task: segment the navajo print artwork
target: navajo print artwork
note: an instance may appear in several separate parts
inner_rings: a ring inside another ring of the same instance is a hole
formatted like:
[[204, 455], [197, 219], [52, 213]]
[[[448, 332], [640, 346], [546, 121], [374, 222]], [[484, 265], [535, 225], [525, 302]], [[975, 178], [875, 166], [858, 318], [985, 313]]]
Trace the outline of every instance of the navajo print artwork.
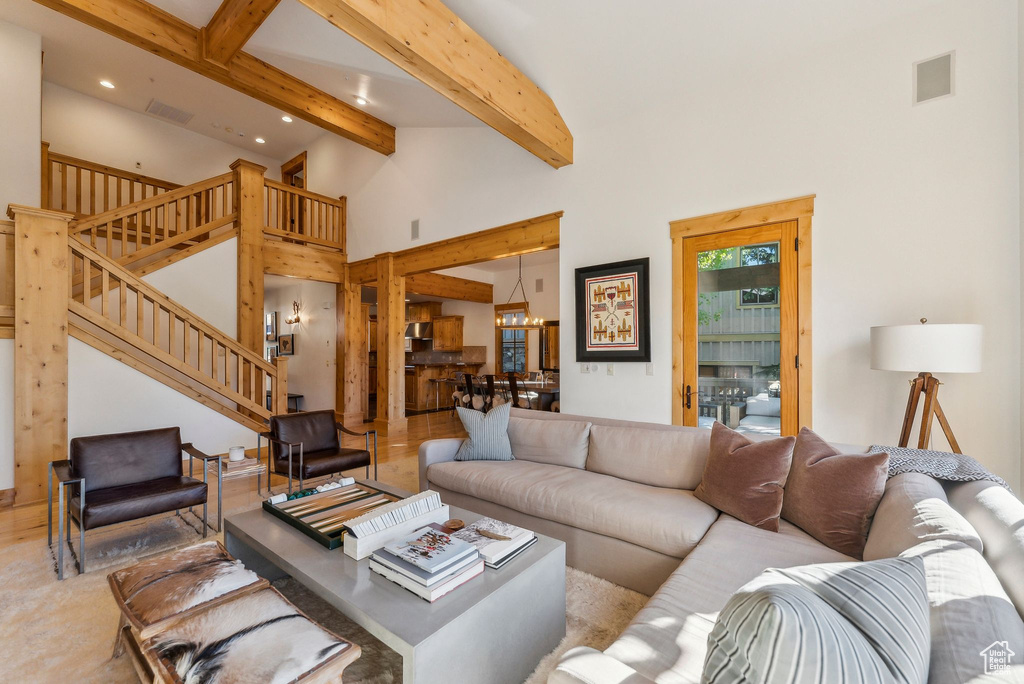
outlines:
[[576, 285], [577, 361], [650, 361], [649, 327], [649, 259], [641, 259], [576, 269]]
[[589, 332], [586, 342], [588, 351], [615, 349], [636, 351], [638, 344], [635, 325], [635, 297], [637, 290], [638, 273], [634, 272], [616, 276], [605, 276], [586, 279], [586, 288], [589, 304]]

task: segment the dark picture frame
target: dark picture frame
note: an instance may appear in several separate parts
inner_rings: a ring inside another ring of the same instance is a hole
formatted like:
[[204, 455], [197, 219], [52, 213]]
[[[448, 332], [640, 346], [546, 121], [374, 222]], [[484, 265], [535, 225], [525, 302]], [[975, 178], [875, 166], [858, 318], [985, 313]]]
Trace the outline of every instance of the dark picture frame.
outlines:
[[290, 334], [283, 334], [278, 337], [278, 354], [281, 356], [289, 356], [294, 355], [295, 351], [294, 333]]
[[[642, 258], [579, 268], [575, 269], [576, 362], [600, 361], [619, 362], [651, 362], [650, 329], [650, 258]], [[596, 309], [601, 305], [615, 307], [612, 311], [612, 319], [622, 325], [630, 325], [634, 336], [631, 343], [616, 342], [617, 335], [613, 332], [602, 339], [591, 340], [591, 325], [606, 326], [606, 316]], [[608, 281], [609, 300], [595, 305], [589, 301], [588, 288], [602, 288], [604, 280]], [[626, 283], [628, 289], [636, 288], [625, 296], [618, 296], [619, 283]]]

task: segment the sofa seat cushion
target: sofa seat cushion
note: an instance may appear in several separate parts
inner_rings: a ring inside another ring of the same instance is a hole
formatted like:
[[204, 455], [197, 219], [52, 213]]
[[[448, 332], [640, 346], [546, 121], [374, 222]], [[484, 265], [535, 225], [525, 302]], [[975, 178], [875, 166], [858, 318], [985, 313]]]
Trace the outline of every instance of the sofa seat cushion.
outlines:
[[[371, 461], [370, 452], [364, 449], [340, 448], [331, 448], [312, 452], [304, 452], [302, 460], [301, 477], [308, 479], [323, 476], [369, 465]], [[280, 473], [288, 474], [288, 460], [286, 456], [275, 460], [275, 470]], [[300, 476], [299, 454], [297, 450], [293, 450], [292, 459], [292, 474], [295, 478]]]
[[499, 504], [520, 512], [629, 542], [677, 558], [683, 558], [695, 547], [718, 516], [716, 509], [697, 500], [690, 491], [652, 487], [579, 469], [517, 460], [506, 462], [448, 462], [432, 464], [427, 470], [427, 480], [445, 489]]
[[69, 505], [71, 514], [86, 530], [202, 504], [207, 500], [207, 483], [188, 477], [165, 477], [147, 482], [125, 485], [87, 492], [83, 514], [84, 521], [79, 520], [79, 496], [72, 497]]
[[768, 568], [787, 568], [801, 565], [855, 560], [823, 545], [795, 526], [783, 520], [777, 533], [756, 528], [723, 514], [708, 531], [705, 537], [639, 613], [619, 638], [605, 652], [658, 684], [695, 683], [700, 681], [707, 649], [707, 640], [719, 613], [738, 589]]

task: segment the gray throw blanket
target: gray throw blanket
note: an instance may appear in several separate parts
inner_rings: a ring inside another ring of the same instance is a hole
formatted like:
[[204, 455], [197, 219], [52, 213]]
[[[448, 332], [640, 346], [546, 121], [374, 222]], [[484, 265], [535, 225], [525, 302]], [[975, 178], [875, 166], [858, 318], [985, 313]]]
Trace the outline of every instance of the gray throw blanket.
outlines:
[[972, 457], [961, 454], [893, 446], [871, 445], [869, 453], [888, 453], [890, 457], [889, 466], [889, 477], [908, 472], [921, 473], [940, 480], [963, 482], [981, 480], [993, 481], [1012, 491], [1003, 479], [989, 471]]

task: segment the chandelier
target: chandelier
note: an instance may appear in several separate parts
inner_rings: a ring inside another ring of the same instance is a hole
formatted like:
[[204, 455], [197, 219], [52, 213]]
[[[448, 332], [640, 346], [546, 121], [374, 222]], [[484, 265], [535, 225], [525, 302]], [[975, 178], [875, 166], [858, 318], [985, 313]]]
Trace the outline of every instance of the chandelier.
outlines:
[[522, 281], [522, 256], [519, 256], [519, 266], [518, 279], [510, 294], [506, 304], [510, 304], [517, 289], [522, 293], [524, 312], [517, 314], [501, 315], [496, 318], [496, 328], [503, 330], [522, 330], [541, 329], [544, 323], [544, 319], [531, 316], [529, 304]]

